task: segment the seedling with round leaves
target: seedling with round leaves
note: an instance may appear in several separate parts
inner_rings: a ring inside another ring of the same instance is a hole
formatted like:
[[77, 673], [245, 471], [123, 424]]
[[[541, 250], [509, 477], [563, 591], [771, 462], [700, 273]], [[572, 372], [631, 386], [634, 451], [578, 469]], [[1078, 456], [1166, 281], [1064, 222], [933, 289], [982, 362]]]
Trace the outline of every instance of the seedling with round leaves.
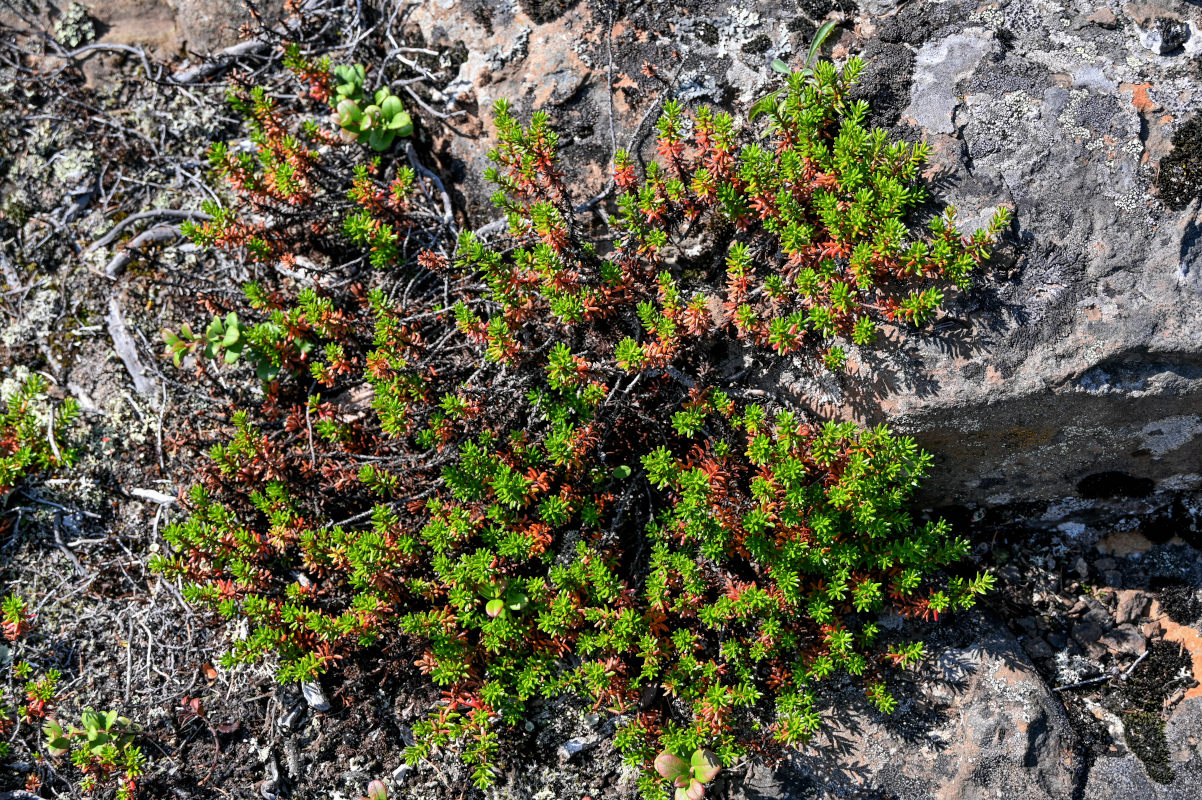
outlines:
[[366, 70], [364, 64], [355, 64], [353, 65], [339, 65], [332, 69], [336, 80], [335, 87], [335, 94], [332, 101], [335, 105], [344, 99], [360, 100], [363, 95], [363, 87], [366, 77]]
[[281, 367], [270, 354], [271, 350], [279, 351], [282, 345], [289, 344], [302, 360], [311, 350], [314, 344], [306, 338], [295, 336], [285, 337], [283, 332], [287, 326], [281, 323], [290, 321], [282, 318], [260, 325], [248, 326], [240, 320], [235, 312], [230, 312], [223, 318], [215, 316], [202, 335], [197, 335], [187, 323], [183, 324], [178, 334], [165, 329], [161, 335], [166, 347], [166, 353], [179, 368], [185, 355], [191, 354], [211, 360], [219, 359], [227, 365], [233, 365], [243, 357], [255, 369], [258, 379], [266, 383], [276, 380]]
[[713, 752], [703, 749], [697, 749], [692, 754], [688, 761], [667, 751], [662, 752], [655, 758], [655, 769], [664, 778], [672, 782], [675, 789], [675, 800], [701, 800], [705, 793], [705, 787], [721, 770], [721, 762]]
[[216, 359], [220, 353], [226, 364], [233, 364], [241, 357], [245, 344], [244, 329], [235, 312], [229, 312], [224, 321], [216, 315], [207, 328], [203, 335], [199, 336], [194, 333], [189, 325], [185, 323], [178, 334], [167, 331], [162, 332], [162, 337], [167, 347], [167, 354], [171, 356], [176, 367], [180, 367], [183, 356], [191, 352], [199, 351], [208, 359]]
[[496, 618], [512, 613], [516, 614], [522, 611], [527, 607], [529, 600], [527, 595], [515, 587], [509, 587], [507, 581], [502, 579], [485, 585], [481, 590], [481, 595], [486, 599], [485, 610], [489, 617]]
[[334, 96], [330, 100], [333, 110], [331, 120], [339, 126], [342, 138], [346, 141], [355, 141], [366, 134], [368, 144], [376, 151], [383, 152], [391, 147], [396, 137], [412, 135], [413, 123], [401, 100], [386, 87], [381, 87], [369, 98], [364, 92], [365, 69], [360, 63], [352, 66], [339, 66], [334, 69], [336, 81]]
[[137, 779], [143, 772], [147, 758], [133, 742], [140, 728], [127, 717], [119, 716], [116, 711], [99, 712], [87, 707], [81, 714], [81, 727], [72, 726], [66, 731], [56, 720], [50, 719], [43, 726], [47, 752], [55, 758], [70, 754], [70, 761], [84, 774], [79, 787], [89, 793], [112, 775], [118, 772], [116, 798], [120, 800], [133, 800], [136, 794]]

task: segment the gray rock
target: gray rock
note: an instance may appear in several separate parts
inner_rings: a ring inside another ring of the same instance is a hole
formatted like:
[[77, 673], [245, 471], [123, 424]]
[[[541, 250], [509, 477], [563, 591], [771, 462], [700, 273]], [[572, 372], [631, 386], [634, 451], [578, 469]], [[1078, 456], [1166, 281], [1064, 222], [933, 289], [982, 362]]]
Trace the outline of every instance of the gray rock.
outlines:
[[835, 699], [827, 717], [830, 725], [772, 781], [757, 776], [757, 787], [777, 786], [779, 793], [732, 792], [732, 797], [761, 798], [795, 797], [818, 798], [885, 796], [913, 800], [933, 798], [976, 800], [1009, 797], [1037, 800], [1060, 800], [1072, 796], [1074, 776], [1080, 764], [1072, 731], [1060, 703], [1043, 682], [1016, 639], [996, 619], [979, 613], [957, 615], [926, 641], [929, 656], [913, 693], [898, 695], [902, 706], [888, 718], [866, 710], [861, 689], [853, 686]]
[[1168, 760], [1174, 774], [1170, 784], [1161, 784], [1148, 777], [1146, 769], [1135, 754], [1127, 753], [1120, 757], [1103, 757], [1098, 759], [1090, 770], [1082, 796], [1083, 800], [1194, 800], [1202, 795], [1202, 733], [1202, 697], [1194, 697], [1180, 703], [1174, 710], [1165, 725], [1165, 736], [1168, 747]]
[[900, 0], [865, 0], [862, 6], [863, 10], [872, 15], [877, 16], [882, 16], [893, 13], [897, 9], [900, 4]]
[[326, 697], [320, 684], [316, 681], [309, 681], [301, 684], [302, 693], [305, 700], [312, 709], [319, 712], [324, 712], [330, 709], [331, 705]]
[[1099, 658], [1107, 649], [1099, 641], [1107, 631], [1093, 621], [1083, 620], [1074, 625], [1071, 632], [1072, 639], [1092, 658]]
[[1036, 637], [1028, 637], [1023, 639], [1022, 644], [1024, 651], [1031, 659], [1036, 661], [1052, 657], [1054, 653], [1053, 649], [1042, 638]]
[[1187, 24], [1181, 20], [1164, 17], [1157, 17], [1150, 21], [1150, 25], [1139, 32], [1142, 44], [1154, 53], [1161, 55], [1166, 55], [1180, 49], [1186, 42], [1190, 35], [1190, 30]]
[[1132, 625], [1124, 623], [1105, 633], [1096, 641], [1113, 653], [1138, 656], [1144, 653], [1147, 648], [1146, 638]]
[[600, 741], [598, 737], [594, 736], [576, 737], [569, 740], [560, 745], [557, 751], [558, 758], [562, 762], [566, 762], [574, 757], [595, 747]]
[[1126, 590], [1119, 593], [1118, 600], [1114, 615], [1116, 623], [1120, 625], [1139, 621], [1143, 616], [1147, 608], [1150, 598], [1146, 593], [1138, 590]]
[[1023, 617], [1015, 620], [1015, 622], [1023, 631], [1029, 637], [1036, 637], [1040, 634], [1038, 621], [1033, 617]]
[[915, 72], [911, 81], [911, 104], [906, 113], [928, 132], [949, 134], [955, 131], [953, 116], [960, 103], [956, 84], [970, 76], [982, 59], [995, 45], [992, 35], [982, 29], [952, 36], [925, 44], [915, 57]]
[[1089, 14], [1085, 19], [1086, 22], [1091, 23], [1105, 29], [1111, 30], [1116, 28], [1118, 24], [1117, 18], [1112, 10], [1108, 8], [1102, 7]]

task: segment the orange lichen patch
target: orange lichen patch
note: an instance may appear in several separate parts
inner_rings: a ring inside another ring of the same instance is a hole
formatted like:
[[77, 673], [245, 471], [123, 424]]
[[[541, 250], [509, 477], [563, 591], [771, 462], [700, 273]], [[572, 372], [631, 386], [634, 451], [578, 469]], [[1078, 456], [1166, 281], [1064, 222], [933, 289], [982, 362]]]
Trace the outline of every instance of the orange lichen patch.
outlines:
[[1198, 684], [1186, 692], [1185, 699], [1202, 696], [1202, 633], [1191, 627], [1178, 624], [1160, 610], [1159, 603], [1154, 601], [1149, 612], [1150, 616], [1159, 622], [1164, 632], [1164, 637], [1166, 641], [1176, 642], [1189, 653], [1192, 661], [1192, 669], [1194, 677]]
[[1151, 83], [1145, 82], [1140, 84], [1124, 83], [1120, 84], [1119, 88], [1121, 92], [1132, 91], [1132, 104], [1136, 110], [1142, 114], [1150, 113], [1159, 109], [1161, 107], [1148, 96], [1148, 90], [1152, 87]]
[[1123, 557], [1148, 552], [1154, 544], [1141, 533], [1134, 531], [1120, 531], [1108, 534], [1100, 539], [1096, 544], [1096, 548], [1099, 552], [1107, 555]]

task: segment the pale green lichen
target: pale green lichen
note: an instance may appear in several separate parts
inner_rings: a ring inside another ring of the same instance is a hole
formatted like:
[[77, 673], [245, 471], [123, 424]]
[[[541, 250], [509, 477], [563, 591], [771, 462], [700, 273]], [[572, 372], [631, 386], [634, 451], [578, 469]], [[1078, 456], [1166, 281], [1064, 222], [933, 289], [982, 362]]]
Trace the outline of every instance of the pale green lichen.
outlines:
[[95, 27], [86, 7], [77, 2], [72, 2], [55, 25], [55, 37], [59, 43], [66, 47], [74, 49], [95, 39], [96, 35]]

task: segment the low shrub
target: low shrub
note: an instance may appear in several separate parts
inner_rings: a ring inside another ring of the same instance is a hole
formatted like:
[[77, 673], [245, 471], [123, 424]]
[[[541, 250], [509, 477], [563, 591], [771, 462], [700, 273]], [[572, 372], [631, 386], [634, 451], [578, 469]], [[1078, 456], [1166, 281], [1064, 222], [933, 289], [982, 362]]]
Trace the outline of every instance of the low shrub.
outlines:
[[4, 498], [24, 478], [34, 473], [72, 465], [77, 455], [74, 449], [67, 446], [65, 440], [67, 431], [79, 414], [78, 403], [72, 398], [67, 398], [57, 408], [45, 396], [50, 383], [42, 375], [34, 374], [29, 376], [7, 401], [7, 408], [0, 418], [0, 499]]
[[[190, 231], [196, 242], [237, 248], [264, 263], [334, 253], [327, 226], [293, 224], [315, 197], [306, 177], [325, 173], [312, 140], [340, 159], [359, 152], [345, 187], [355, 206], [340, 217], [346, 246], [378, 271], [327, 269], [311, 281], [245, 287], [262, 323], [224, 327], [185, 349], [200, 357], [236, 329], [241, 354], [252, 350], [267, 397], [259, 414], [239, 410], [230, 443], [212, 448], [212, 467], [188, 496], [192, 515], [164, 532], [172, 553], [155, 560], [155, 570], [186, 580], [189, 600], [251, 627], [223, 658], [226, 666], [273, 659], [281, 681], [312, 681], [350, 656], [392, 660], [416, 646], [418, 666], [443, 693], [406, 754], [414, 764], [441, 748], [458, 747], [481, 788], [493, 783], [504, 754], [495, 720], [518, 724], [540, 703], [568, 693], [621, 717], [615, 744], [640, 772], [647, 798], [669, 791], [656, 758], [693, 792], [680, 754], [705, 752], [705, 773], [750, 751], [803, 744], [820, 728], [820, 685], [838, 672], [860, 676], [868, 701], [884, 713], [895, 708], [888, 675], [922, 658], [922, 644], [880, 629], [882, 612], [929, 618], [970, 606], [992, 577], [950, 578], [940, 570], [968, 552], [942, 521], [917, 523], [908, 506], [931, 461], [908, 437], [828, 420], [747, 378], [774, 357], [819, 377], [857, 364], [887, 324], [905, 330], [932, 320], [947, 291], [965, 287], [1009, 219], [1001, 208], [987, 229], [963, 236], [950, 208], [918, 233], [906, 218], [925, 198], [918, 176], [928, 150], [864, 128], [868, 105], [848, 98], [863, 63], [853, 57], [840, 69], [825, 61], [792, 75], [766, 106], [767, 130], [741, 133], [728, 114], [667, 103], [658, 125], [657, 158], [640, 171], [631, 152], [614, 155], [615, 216], [590, 229], [592, 204], [575, 207], [559, 168], [556, 133], [542, 112], [524, 128], [503, 100], [493, 108], [498, 139], [487, 174], [508, 227], [500, 237], [462, 230], [451, 245], [438, 237], [453, 226], [437, 210], [437, 185], [416, 166], [395, 168], [307, 122], [302, 107], [293, 121], [253, 89], [237, 94], [256, 131], [259, 159], [214, 147], [214, 163], [241, 199]], [[263, 179], [285, 161], [297, 163], [293, 182]], [[701, 240], [706, 256], [685, 258], [688, 240]]]
[[119, 716], [116, 711], [97, 712], [90, 708], [82, 711], [80, 726], [71, 725], [65, 729], [55, 720], [48, 720], [43, 727], [46, 740], [46, 750], [53, 757], [69, 756], [72, 765], [83, 774], [79, 784], [81, 791], [88, 795], [103, 785], [115, 784], [115, 800], [136, 800], [138, 780], [144, 771], [146, 756], [134, 742], [139, 729], [129, 718]]

